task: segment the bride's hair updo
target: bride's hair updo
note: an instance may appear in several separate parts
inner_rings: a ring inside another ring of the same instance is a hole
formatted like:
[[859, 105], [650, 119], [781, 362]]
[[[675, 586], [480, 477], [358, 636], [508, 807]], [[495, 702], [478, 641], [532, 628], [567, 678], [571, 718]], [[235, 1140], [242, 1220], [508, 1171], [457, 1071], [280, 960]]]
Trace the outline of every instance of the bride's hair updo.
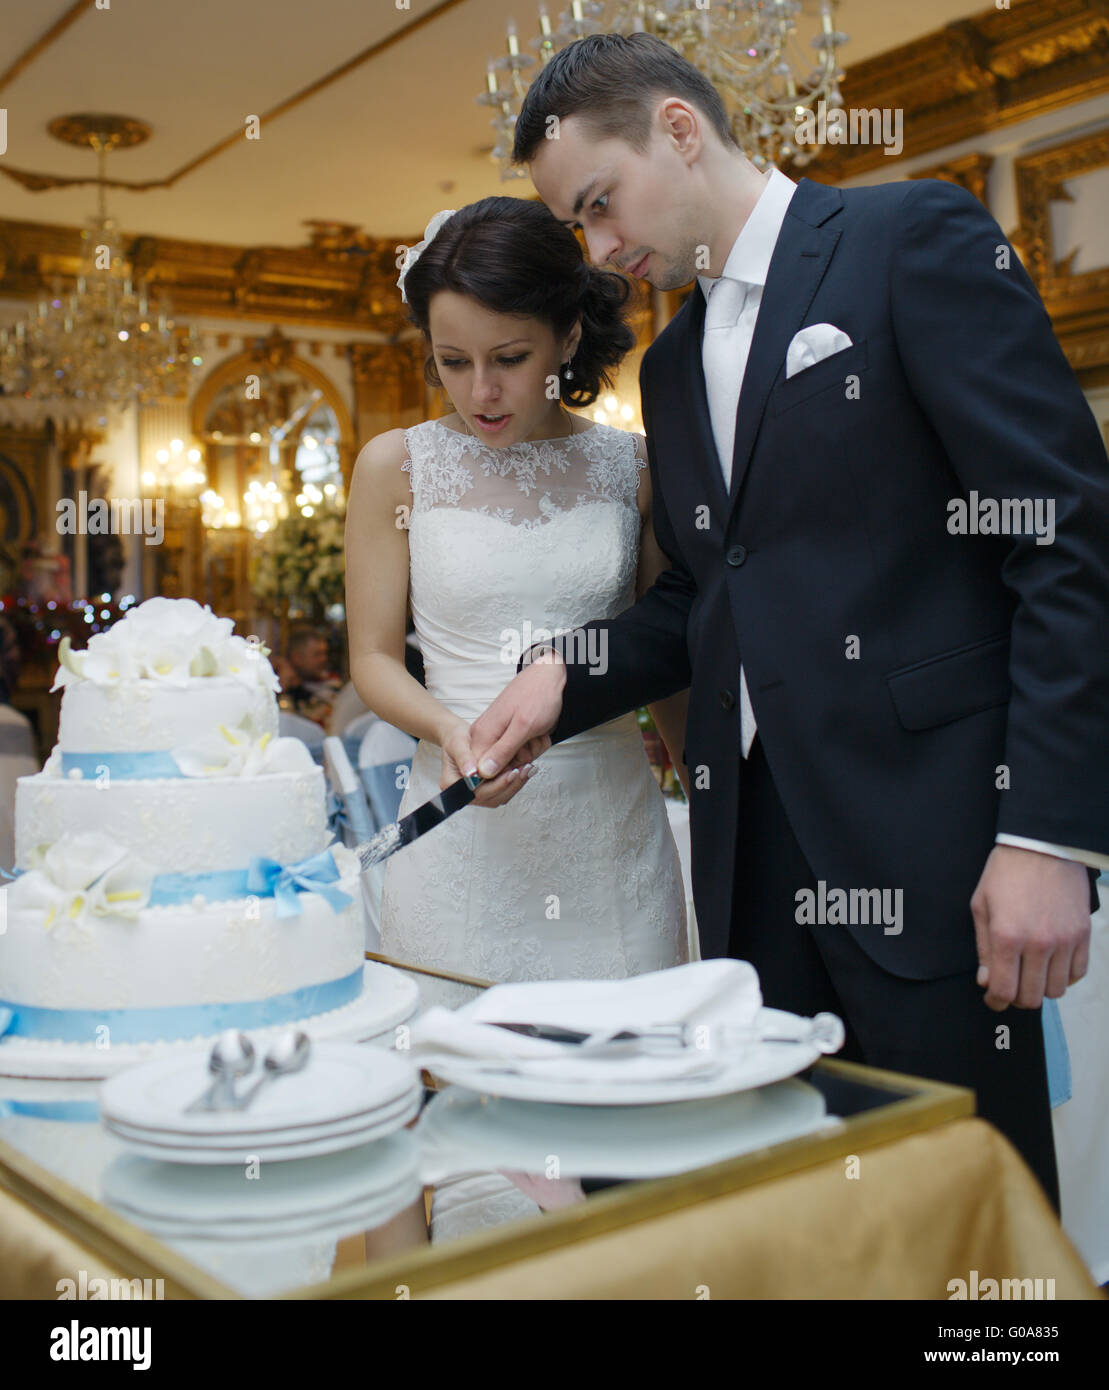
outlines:
[[[572, 378], [560, 373], [560, 399], [574, 407], [594, 403], [603, 386], [612, 386], [611, 374], [636, 341], [624, 317], [631, 283], [616, 273], [593, 268], [585, 260], [575, 235], [540, 202], [497, 195], [463, 207], [446, 221], [409, 270], [403, 283], [412, 321], [430, 341], [429, 304], [433, 294], [446, 289], [473, 298], [492, 312], [544, 320], [558, 337], [568, 333], [580, 316], [582, 327], [581, 341], [571, 362]], [[432, 356], [425, 365], [425, 377], [431, 385], [441, 386]]]

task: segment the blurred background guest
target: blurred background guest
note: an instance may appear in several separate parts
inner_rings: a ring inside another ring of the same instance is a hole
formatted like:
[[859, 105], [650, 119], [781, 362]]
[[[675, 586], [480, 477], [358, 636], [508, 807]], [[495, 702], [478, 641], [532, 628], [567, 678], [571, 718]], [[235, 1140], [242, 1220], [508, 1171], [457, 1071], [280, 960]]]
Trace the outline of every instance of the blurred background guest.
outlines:
[[31, 723], [25, 715], [11, 706], [10, 698], [18, 680], [20, 656], [16, 632], [7, 616], [0, 615], [0, 866], [11, 869], [14, 859], [14, 807], [17, 778], [39, 772], [39, 765], [34, 750], [34, 741]]
[[281, 684], [280, 704], [283, 708], [308, 718], [326, 727], [337, 695], [342, 683], [331, 671], [327, 634], [316, 628], [304, 626], [293, 629], [290, 635], [286, 654], [275, 661], [275, 668]]

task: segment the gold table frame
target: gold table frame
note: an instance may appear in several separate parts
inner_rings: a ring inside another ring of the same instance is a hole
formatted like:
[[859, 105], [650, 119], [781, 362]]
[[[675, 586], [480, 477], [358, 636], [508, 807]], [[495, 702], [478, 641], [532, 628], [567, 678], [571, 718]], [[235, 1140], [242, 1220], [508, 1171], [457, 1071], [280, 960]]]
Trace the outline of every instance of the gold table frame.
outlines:
[[[838, 1158], [861, 1152], [975, 1113], [975, 1099], [972, 1090], [825, 1058], [815, 1065], [822, 1074], [860, 1083], [895, 1097], [890, 1103], [845, 1118], [836, 1132], [800, 1137], [680, 1175], [631, 1182], [592, 1193], [586, 1201], [499, 1229], [470, 1234], [446, 1245], [428, 1246], [383, 1257], [362, 1268], [347, 1268], [324, 1283], [289, 1290], [274, 1297], [282, 1299], [396, 1299], [402, 1287], [411, 1298], [508, 1264], [643, 1222]], [[0, 1186], [74, 1241], [92, 1252], [120, 1277], [162, 1279], [167, 1299], [246, 1299], [154, 1237], [96, 1201], [0, 1140]], [[491, 982], [420, 967], [367, 951], [367, 958], [415, 973], [484, 989]]]

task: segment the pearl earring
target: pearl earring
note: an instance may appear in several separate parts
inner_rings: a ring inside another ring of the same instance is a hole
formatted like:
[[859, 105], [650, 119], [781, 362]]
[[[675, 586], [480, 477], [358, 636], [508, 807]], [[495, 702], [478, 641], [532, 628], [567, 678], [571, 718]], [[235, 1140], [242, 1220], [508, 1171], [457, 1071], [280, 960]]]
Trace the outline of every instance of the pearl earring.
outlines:
[[567, 380], [571, 380], [573, 377], [573, 372], [570, 365], [571, 358], [564, 364], [563, 373]]

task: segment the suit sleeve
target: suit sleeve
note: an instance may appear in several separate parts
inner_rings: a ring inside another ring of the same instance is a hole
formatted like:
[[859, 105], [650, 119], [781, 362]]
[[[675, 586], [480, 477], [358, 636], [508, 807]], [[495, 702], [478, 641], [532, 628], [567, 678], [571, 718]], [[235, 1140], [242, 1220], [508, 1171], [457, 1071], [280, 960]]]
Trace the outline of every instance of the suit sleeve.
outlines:
[[687, 688], [690, 683], [690, 664], [686, 640], [687, 621], [697, 586], [681, 555], [659, 483], [651, 423], [647, 353], [639, 375], [653, 495], [653, 522], [659, 545], [672, 564], [636, 603], [613, 619], [592, 622], [556, 641], [568, 665], [561, 716], [551, 736], [555, 743]]
[[1009, 706], [1005, 756], [1011, 783], [1002, 796], [997, 832], [1105, 853], [1109, 848], [1109, 489], [1109, 465], [1095, 420], [1057, 340], [1039, 295], [996, 222], [971, 193], [942, 181], [922, 180], [906, 191], [891, 266], [890, 298], [896, 344], [916, 399], [940, 438], [962, 489], [985, 499], [1042, 499], [1045, 519], [1054, 505], [1054, 541], [1043, 545], [1032, 532], [1004, 537], [1001, 579], [1017, 598], [1011, 630]]

